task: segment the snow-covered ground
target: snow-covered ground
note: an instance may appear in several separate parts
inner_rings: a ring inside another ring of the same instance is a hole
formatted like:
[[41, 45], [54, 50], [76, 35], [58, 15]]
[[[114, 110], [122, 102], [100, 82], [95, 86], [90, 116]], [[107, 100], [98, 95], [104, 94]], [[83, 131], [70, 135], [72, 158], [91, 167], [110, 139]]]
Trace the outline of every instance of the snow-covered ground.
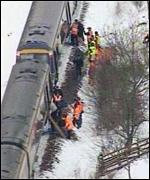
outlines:
[[1, 102], [5, 91], [5, 90], [11, 71], [12, 67], [15, 63], [16, 59], [16, 50], [20, 40], [21, 36], [31, 5], [32, 1], [2, 1], [1, 4], [1, 51]]
[[[97, 136], [95, 124], [96, 118], [96, 113], [94, 110], [95, 103], [92, 98], [87, 94], [90, 88], [87, 83], [87, 76], [83, 80], [83, 86], [79, 93], [86, 105], [85, 110], [83, 117], [83, 127], [79, 130], [75, 130], [80, 140], [75, 142], [63, 140], [64, 142], [60, 152], [58, 155], [59, 163], [55, 162], [53, 172], [45, 172], [43, 176], [37, 178], [62, 179], [66, 178], [75, 179], [87, 179], [94, 178], [95, 169], [96, 165], [96, 161], [98, 154], [101, 150], [102, 137]], [[2, 53], [1, 60], [1, 90], [2, 94], [1, 101], [6, 87], [7, 82], [9, 78], [12, 67], [15, 62], [16, 51], [23, 29], [32, 1], [1, 1], [1, 8], [2, 12], [1, 15], [2, 32], [1, 30], [2, 44], [1, 49]], [[137, 10], [133, 4], [129, 1], [90, 1], [90, 7], [85, 19], [85, 27], [91, 26], [94, 30], [98, 30], [100, 32], [104, 29], [105, 25], [112, 28], [113, 24], [121, 27], [129, 24], [136, 19], [143, 19], [143, 15], [147, 16], [147, 12]], [[132, 178], [141, 179], [139, 178], [148, 179], [149, 177], [149, 163], [148, 159], [144, 160], [137, 160], [131, 167], [131, 172]], [[123, 179], [128, 178], [126, 170], [122, 169], [117, 173], [115, 177], [119, 179]], [[42, 156], [42, 150], [44, 150], [44, 146], [42, 146], [40, 151]], [[64, 74], [63, 74], [60, 80], [62, 83]], [[63, 64], [63, 68], [66, 68], [65, 64]], [[46, 144], [46, 139], [42, 142]], [[120, 7], [120, 11], [115, 11], [119, 9]], [[148, 126], [146, 125], [144, 128]]]
[[[96, 112], [94, 112], [94, 108], [95, 104], [93, 100], [93, 96], [89, 96], [88, 92], [89, 92], [90, 88], [87, 82], [87, 76], [83, 80], [83, 85], [79, 93], [86, 105], [85, 112], [83, 116], [83, 127], [79, 130], [75, 130], [76, 133], [80, 140], [76, 142], [68, 141], [64, 141], [63, 145], [62, 145], [60, 153], [57, 157], [61, 162], [55, 162], [53, 172], [46, 171], [43, 175], [37, 177], [43, 179], [47, 178], [54, 179], [87, 179], [94, 178], [95, 171], [96, 169], [97, 157], [101, 149], [102, 144], [103, 140], [102, 137], [97, 135], [96, 132], [95, 121], [96, 123]], [[135, 21], [135, 17], [139, 16], [139, 14], [135, 7], [129, 2], [124, 3], [123, 1], [120, 8], [124, 11], [117, 16], [115, 14], [116, 8], [118, 1], [113, 2], [99, 1], [95, 2], [91, 1], [90, 4], [89, 10], [86, 16], [85, 21], [85, 27], [89, 26], [96, 30], [102, 31], [105, 25], [112, 28], [113, 24], [118, 28], [118, 26], [126, 26], [126, 27]], [[134, 162], [131, 168], [131, 172], [132, 178], [141, 178], [148, 179], [149, 170], [148, 159], [146, 160], [141, 160]], [[123, 169], [118, 171], [114, 178], [122, 179], [128, 178], [127, 170]], [[141, 134], [142, 138], [144, 136], [148, 137], [148, 133]], [[128, 19], [131, 14], [133, 18]], [[146, 122], [142, 129], [146, 127]], [[143, 11], [141, 14], [143, 15]]]
[[[149, 157], [147, 156], [143, 156], [145, 157], [140, 160], [136, 161], [135, 160], [131, 167], [131, 175], [132, 179], [149, 179]], [[114, 179], [128, 179], [128, 174], [126, 170], [122, 169], [123, 170], [119, 170], [117, 174], [112, 178]]]
[[87, 93], [90, 88], [92, 88], [88, 85], [87, 78], [86, 76], [83, 80], [84, 85], [79, 93], [79, 96], [83, 98], [82, 99], [86, 105], [85, 108], [85, 112], [83, 115], [83, 120], [84, 120], [82, 128], [78, 130], [76, 129], [75, 128], [75, 132], [79, 139], [79, 141], [73, 141], [63, 140], [61, 149], [62, 149], [58, 155], [59, 163], [55, 162], [54, 163], [54, 167], [53, 172], [49, 172], [47, 171], [43, 174], [39, 176], [36, 173], [36, 178], [45, 179], [45, 178], [54, 179], [86, 179], [94, 178], [95, 168], [96, 170], [97, 157], [101, 149], [100, 145], [99, 147], [101, 141], [101, 137], [97, 136], [95, 123], [97, 117], [92, 115], [94, 114], [92, 113], [96, 114], [96, 112], [94, 112], [95, 107], [95, 103], [93, 100], [92, 96], [88, 93]]
[[99, 32], [103, 32], [104, 29], [110, 30], [121, 28], [127, 27], [131, 25], [133, 23], [138, 21], [139, 22], [147, 22], [148, 20], [147, 5], [147, 1], [143, 1], [143, 5], [141, 9], [138, 9], [134, 6], [132, 1], [93, 1], [91, 2], [90, 3], [90, 9], [87, 13], [86, 20], [85, 18], [85, 23], [86, 27], [91, 27], [95, 30], [98, 30]]

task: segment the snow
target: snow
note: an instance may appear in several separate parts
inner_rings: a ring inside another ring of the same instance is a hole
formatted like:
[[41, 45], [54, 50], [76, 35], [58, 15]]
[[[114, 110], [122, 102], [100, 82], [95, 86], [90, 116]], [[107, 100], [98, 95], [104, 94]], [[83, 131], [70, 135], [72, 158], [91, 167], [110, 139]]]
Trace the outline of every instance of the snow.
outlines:
[[45, 174], [41, 176], [35, 175], [39, 178], [44, 179], [47, 177], [51, 179], [61, 179], [63, 176], [63, 179], [89, 179], [94, 176], [97, 161], [97, 157], [100, 151], [100, 147], [99, 146], [101, 139], [101, 137], [96, 135], [96, 129], [95, 122], [97, 117], [92, 115], [93, 112], [95, 108], [95, 102], [92, 101], [93, 98], [88, 95], [87, 90], [87, 89], [91, 89], [90, 88], [87, 82], [87, 78], [86, 76], [83, 80], [84, 85], [79, 93], [79, 96], [83, 98], [82, 99], [88, 106], [85, 107], [85, 111], [83, 115], [83, 120], [84, 120], [82, 128], [78, 130], [76, 129], [75, 128], [75, 132], [79, 139], [79, 141], [73, 141], [63, 140], [64, 142], [63, 143], [62, 150], [58, 156], [60, 163], [54, 162], [54, 168], [55, 166], [54, 172], [49, 172], [47, 171], [43, 173]]
[[[81, 129], [75, 131], [78, 137], [79, 137], [79, 141], [71, 141], [63, 140], [63, 141], [60, 153], [58, 155], [59, 163], [55, 162], [53, 172], [46, 171], [42, 176], [37, 174], [36, 173], [37, 178], [46, 179], [44, 178], [53, 179], [89, 179], [94, 178], [94, 175], [97, 161], [97, 157], [101, 149], [103, 138], [101, 135], [97, 135], [96, 125], [95, 124], [97, 117], [95, 110], [94, 112], [95, 103], [92, 97], [88, 95], [90, 88], [87, 82], [87, 76], [83, 80], [83, 85], [79, 93], [86, 105], [85, 109], [85, 113], [83, 115], [83, 125]], [[2, 50], [1, 63], [1, 90], [2, 92], [1, 101], [3, 96], [10, 74], [13, 64], [15, 65], [16, 51], [26, 20], [32, 1], [2, 1], [1, 3], [2, 15], [1, 19], [2, 29], [1, 33], [2, 41], [1, 52]], [[85, 27], [91, 26], [94, 30], [103, 31], [104, 27], [108, 26], [111, 28], [115, 27], [113, 25], [121, 27], [126, 26], [136, 19], [145, 20], [147, 13], [143, 11], [139, 12], [131, 2], [123, 1], [90, 1], [90, 6], [85, 19]], [[134, 162], [131, 167], [131, 172], [132, 178], [141, 179], [139, 178], [148, 179], [149, 177], [149, 163], [148, 158], [140, 160]], [[40, 142], [41, 145], [39, 151], [39, 161], [40, 163], [46, 145], [47, 137], [43, 136]], [[66, 66], [68, 59], [65, 58], [64, 62], [59, 70], [60, 76], [60, 83], [62, 83], [65, 75], [64, 70]], [[116, 179], [123, 179], [128, 178], [126, 169], [121, 169], [123, 170], [119, 170], [115, 176]], [[148, 137], [148, 132], [144, 132], [148, 129], [147, 123], [144, 123], [141, 128], [140, 133], [142, 137]], [[117, 16], [115, 15], [117, 3], [121, 4], [120, 8], [124, 11]], [[62, 49], [63, 55], [67, 54], [66, 53], [66, 48]], [[143, 14], [145, 16], [143, 19]]]
[[142, 139], [149, 137], [149, 121], [146, 121], [144, 122], [140, 125], [137, 133], [139, 137], [140, 138], [144, 138]]
[[[83, 85], [80, 91], [79, 90], [79, 95], [83, 100], [87, 106], [84, 113], [83, 118], [83, 125], [81, 129], [75, 131], [78, 137], [79, 137], [79, 141], [75, 142], [68, 141], [64, 141], [61, 152], [57, 156], [60, 162], [55, 162], [53, 172], [47, 172], [49, 171], [44, 172], [44, 175], [37, 177], [43, 179], [47, 178], [54, 179], [87, 179], [94, 178], [95, 171], [96, 169], [97, 157], [101, 149], [102, 143], [103, 141], [102, 136], [98, 136], [95, 131], [97, 131], [95, 126], [96, 118], [96, 112], [94, 112], [94, 108], [95, 104], [91, 96], [87, 95], [90, 88], [87, 83], [87, 77], [85, 77], [83, 81]], [[117, 1], [113, 2], [95, 1], [97, 2], [91, 1], [88, 13], [87, 13], [85, 21], [85, 27], [91, 26], [95, 30], [102, 31], [105, 26], [111, 26], [111, 28], [116, 27], [116, 28], [121, 27], [129, 26], [136, 19], [139, 14], [136, 8], [129, 2], [121, 2], [121, 7], [123, 11], [119, 16], [115, 16], [115, 10]], [[133, 178], [148, 178], [149, 171], [148, 170], [148, 164], [143, 160], [137, 160], [132, 166], [132, 170]], [[125, 169], [123, 169], [117, 173], [116, 178], [128, 178]], [[130, 14], [132, 18], [128, 19]], [[140, 168], [141, 172], [137, 169]]]
[[[131, 167], [131, 175], [132, 179], [149, 179], [149, 160], [147, 156], [145, 156], [145, 158], [134, 162]], [[123, 170], [119, 170], [117, 174], [114, 177], [114, 179], [128, 179], [128, 175], [126, 170], [122, 169]]]
[[1, 58], [1, 102], [3, 97], [11, 71], [12, 67], [15, 63], [16, 59], [16, 50], [22, 33], [31, 5], [32, 1], [2, 1], [1, 4], [1, 11], [2, 9], [1, 16], [1, 25], [2, 29], [1, 34], [2, 41], [1, 42], [1, 53], [2, 51]]
[[[112, 30], [120, 28], [128, 27], [129, 26], [134, 22], [138, 20], [139, 22], [148, 21], [147, 12], [147, 3], [146, 1], [143, 1], [143, 7], [139, 14], [139, 10], [133, 5], [132, 1], [91, 1], [90, 4], [90, 11], [87, 12], [87, 14], [85, 22], [86, 27], [91, 27], [95, 30], [102, 32], [106, 29], [108, 30]], [[118, 10], [118, 6], [116, 5], [119, 5], [120, 9], [119, 7], [120, 10], [118, 14], [116, 14], [116, 10]]]
[[59, 84], [57, 85], [61, 86], [61, 84], [62, 84], [64, 80], [65, 72], [67, 65], [68, 60], [69, 62], [68, 58], [71, 50], [71, 47], [70, 46], [66, 47], [68, 46], [64, 47], [61, 47], [61, 56], [59, 62], [61, 62], [61, 64], [59, 64], [60, 68], [58, 69], [59, 79]]

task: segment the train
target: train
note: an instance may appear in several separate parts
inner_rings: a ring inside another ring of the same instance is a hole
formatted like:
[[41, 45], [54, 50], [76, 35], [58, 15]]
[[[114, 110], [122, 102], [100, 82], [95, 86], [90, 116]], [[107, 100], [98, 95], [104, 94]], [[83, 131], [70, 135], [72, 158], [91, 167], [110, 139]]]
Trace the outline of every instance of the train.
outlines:
[[28, 179], [32, 178], [32, 169], [35, 157], [34, 143], [37, 126], [37, 121], [45, 121], [48, 117], [50, 109], [50, 105], [52, 96], [52, 88], [58, 80], [58, 61], [60, 53], [59, 51], [59, 47], [62, 43], [61, 38], [61, 28], [63, 23], [66, 22], [70, 26], [76, 17], [75, 14], [80, 13], [78, 9], [78, 1], [33, 1], [17, 50], [16, 63], [13, 67], [10, 76], [3, 99], [1, 109], [1, 179]]

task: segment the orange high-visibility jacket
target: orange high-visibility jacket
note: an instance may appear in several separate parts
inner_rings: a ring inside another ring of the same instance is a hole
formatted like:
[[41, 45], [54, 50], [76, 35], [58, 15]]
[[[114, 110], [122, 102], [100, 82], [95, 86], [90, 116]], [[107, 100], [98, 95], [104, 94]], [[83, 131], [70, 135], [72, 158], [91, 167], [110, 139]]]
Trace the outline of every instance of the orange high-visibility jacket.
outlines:
[[77, 107], [74, 108], [74, 110], [73, 115], [76, 120], [78, 119], [80, 114], [83, 110], [84, 105], [82, 105], [84, 104], [80, 102], [77, 106]]
[[68, 130], [72, 130], [74, 126], [73, 125], [72, 121], [69, 115], [67, 115], [65, 119], [65, 128]]

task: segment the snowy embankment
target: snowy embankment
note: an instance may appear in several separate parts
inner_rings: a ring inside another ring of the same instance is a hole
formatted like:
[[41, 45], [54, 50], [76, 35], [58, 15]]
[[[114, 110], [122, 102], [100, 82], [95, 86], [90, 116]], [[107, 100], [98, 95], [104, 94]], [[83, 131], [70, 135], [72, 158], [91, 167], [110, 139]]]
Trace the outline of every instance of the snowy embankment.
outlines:
[[19, 43], [20, 38], [23, 31], [26, 20], [30, 9], [32, 1], [2, 1], [1, 4], [1, 11], [2, 9], [1, 16], [1, 28], [2, 26], [1, 33], [1, 39], [2, 37], [1, 46], [1, 53], [2, 51], [1, 58], [1, 102], [3, 97], [11, 71], [12, 67], [15, 63], [16, 59], [16, 50]]
[[[79, 141], [73, 141], [63, 140], [61, 149], [63, 150], [58, 154], [59, 163], [55, 161], [54, 163], [54, 167], [53, 172], [51, 172], [45, 171], [43, 175], [37, 178], [46, 179], [44, 178], [57, 179], [63, 179], [61, 178], [68, 179], [87, 179], [94, 178], [95, 168], [96, 170], [97, 157], [101, 149], [99, 146], [101, 140], [100, 136], [97, 136], [95, 123], [97, 118], [96, 116], [96, 112], [92, 111], [95, 109], [95, 102], [93, 101], [93, 97], [88, 93], [89, 89], [91, 89], [87, 82], [87, 78], [86, 76], [83, 80], [83, 84], [84, 84], [82, 88], [79, 92], [79, 95], [85, 103], [86, 104], [85, 109], [85, 111], [83, 115], [83, 125], [81, 129], [75, 129], [75, 132], [79, 139]], [[94, 113], [95, 115], [92, 114]]]
[[[76, 133], [80, 140], [76, 142], [68, 141], [64, 140], [61, 150], [57, 157], [60, 161], [54, 163], [54, 168], [52, 172], [47, 171], [39, 177], [42, 179], [48, 178], [53, 179], [87, 179], [93, 178], [96, 170], [97, 157], [100, 151], [103, 144], [103, 136], [97, 135], [96, 124], [96, 120], [97, 118], [96, 113], [94, 110], [95, 103], [92, 96], [89, 96], [90, 87], [87, 83], [87, 77], [85, 77], [83, 81], [83, 85], [79, 93], [80, 96], [86, 105], [85, 112], [83, 116], [83, 127], [79, 130], [75, 130]], [[120, 2], [116, 1], [112, 2], [101, 1], [99, 2], [90, 2], [90, 7], [85, 19], [85, 27], [91, 26], [95, 32], [97, 29], [100, 33], [104, 28], [108, 26], [113, 29], [113, 25], [120, 27], [128, 26], [138, 18], [145, 21], [146, 15], [143, 11], [139, 12], [134, 5], [130, 2]], [[148, 170], [148, 160], [138, 160], [133, 163], [131, 167], [131, 174], [133, 178], [148, 178], [149, 171]], [[123, 169], [118, 171], [115, 177], [118, 178], [128, 178], [127, 171]], [[118, 8], [120, 8], [120, 12], [117, 12]], [[140, 168], [142, 172], [138, 173]]]
[[[149, 158], [146, 154], [146, 156], [144, 156], [140, 159], [138, 161], [134, 161], [134, 163], [132, 163], [131, 168], [131, 175], [132, 179], [149, 179]], [[112, 178], [114, 179], [128, 179], [128, 174], [127, 170], [121, 169], [123, 170], [119, 170], [117, 174]]]

